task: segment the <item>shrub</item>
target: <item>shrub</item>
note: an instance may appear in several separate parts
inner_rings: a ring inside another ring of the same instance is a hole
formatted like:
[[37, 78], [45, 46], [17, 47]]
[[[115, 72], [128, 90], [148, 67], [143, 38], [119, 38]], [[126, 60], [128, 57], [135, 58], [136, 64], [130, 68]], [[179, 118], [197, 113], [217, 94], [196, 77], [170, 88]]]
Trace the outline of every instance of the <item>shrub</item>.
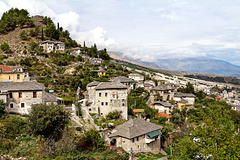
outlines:
[[20, 34], [20, 39], [23, 40], [28, 40], [28, 35], [26, 31], [24, 29]]
[[121, 117], [121, 115], [122, 111], [112, 111], [114, 112], [110, 112], [108, 113], [110, 114], [106, 115], [106, 119], [110, 119], [108, 120], [113, 119], [117, 119]]
[[10, 51], [10, 47], [8, 43], [4, 42], [0, 47], [3, 52], [9, 52]]

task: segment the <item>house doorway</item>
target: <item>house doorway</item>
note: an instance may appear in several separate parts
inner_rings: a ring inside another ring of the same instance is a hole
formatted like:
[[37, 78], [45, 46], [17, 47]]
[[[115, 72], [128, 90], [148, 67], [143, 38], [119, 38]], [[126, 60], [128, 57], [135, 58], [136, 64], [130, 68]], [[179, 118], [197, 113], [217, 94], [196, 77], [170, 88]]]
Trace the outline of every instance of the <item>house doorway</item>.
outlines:
[[116, 146], [116, 139], [112, 139], [114, 140], [111, 140], [110, 145], [112, 146]]

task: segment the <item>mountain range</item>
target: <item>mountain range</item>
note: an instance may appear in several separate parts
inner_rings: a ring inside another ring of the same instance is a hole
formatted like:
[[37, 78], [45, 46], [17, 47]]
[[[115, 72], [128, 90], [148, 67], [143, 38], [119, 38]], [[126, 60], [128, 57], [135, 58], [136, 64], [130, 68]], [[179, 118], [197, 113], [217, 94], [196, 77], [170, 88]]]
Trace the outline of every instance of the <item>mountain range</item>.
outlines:
[[234, 65], [228, 62], [221, 60], [213, 59], [204, 57], [184, 58], [176, 58], [160, 59], [160, 58], [153, 62], [145, 62], [138, 59], [128, 58], [130, 57], [123, 56], [123, 53], [119, 52], [109, 52], [110, 55], [116, 56], [122, 59], [137, 63], [143, 65], [160, 68], [170, 70], [182, 72], [201, 73], [205, 73], [225, 76], [229, 76], [240, 77], [240, 66]]

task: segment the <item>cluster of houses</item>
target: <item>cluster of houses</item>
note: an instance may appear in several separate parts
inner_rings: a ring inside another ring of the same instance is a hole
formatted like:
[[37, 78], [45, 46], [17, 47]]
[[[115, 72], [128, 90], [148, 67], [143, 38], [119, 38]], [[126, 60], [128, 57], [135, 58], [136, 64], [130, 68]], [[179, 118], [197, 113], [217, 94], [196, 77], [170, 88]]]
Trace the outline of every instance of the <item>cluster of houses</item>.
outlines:
[[0, 99], [4, 101], [4, 102], [8, 104], [7, 108], [7, 112], [9, 113], [22, 114], [28, 114], [30, 110], [32, 105], [37, 104], [45, 104], [53, 103], [55, 104], [61, 99], [47, 92], [45, 92], [45, 88], [43, 84], [38, 83], [35, 81], [31, 81], [28, 72], [25, 68], [17, 67], [12, 67], [4, 65], [0, 65]]
[[[121, 113], [121, 118], [128, 121], [125, 123], [114, 128], [108, 135], [106, 139], [111, 146], [121, 147], [128, 152], [148, 152], [159, 153], [161, 150], [161, 132], [162, 126], [154, 124], [141, 118], [141, 116], [145, 109], [133, 109], [133, 112], [136, 118], [128, 117], [128, 95], [131, 89], [135, 89], [140, 87], [149, 92], [150, 96], [147, 105], [150, 107], [158, 110], [157, 117], [166, 117], [169, 121], [172, 111], [175, 109], [183, 110], [185, 108], [193, 108], [195, 101], [195, 95], [188, 93], [181, 93], [177, 91], [179, 84], [167, 83], [170, 81], [165, 81], [165, 83], [160, 83], [159, 80], [155, 81], [151, 80], [144, 80], [144, 75], [137, 73], [132, 73], [127, 77], [121, 76], [112, 78], [107, 82], [100, 82], [94, 81], [88, 84], [84, 93], [84, 99], [81, 107], [85, 107], [89, 113], [95, 113], [104, 117], [111, 112], [118, 111]], [[52, 103], [56, 104], [62, 99], [45, 91], [44, 85], [30, 79], [27, 69], [20, 67], [12, 67], [4, 65], [0, 65], [0, 97], [4, 102], [8, 104], [7, 113], [28, 114], [33, 104], [48, 104]], [[233, 91], [229, 92], [225, 90], [221, 93], [216, 90], [214, 94], [214, 87], [211, 92], [211, 93], [233, 105], [235, 110], [240, 110], [240, 102], [237, 100], [238, 96], [237, 92]], [[39, 45], [45, 53], [56, 52], [56, 51], [63, 52], [65, 51], [65, 46], [63, 42], [48, 41], [39, 42]], [[87, 54], [85, 57], [80, 48], [73, 48], [68, 54], [76, 56], [80, 55], [88, 60], [91, 64], [98, 65], [102, 63], [102, 59], [98, 58], [90, 58]], [[104, 68], [100, 68], [96, 71], [99, 77], [106, 75]], [[211, 91], [203, 87], [202, 91], [203, 91], [207, 94]]]
[[[86, 107], [89, 113], [95, 113], [101, 116], [105, 116], [114, 111], [120, 111], [122, 119], [129, 120], [123, 124], [116, 127], [108, 136], [107, 141], [112, 145], [118, 147], [122, 147], [125, 151], [129, 152], [134, 151], [134, 153], [141, 152], [150, 152], [159, 153], [161, 149], [161, 143], [160, 139], [162, 126], [154, 124], [141, 118], [141, 113], [144, 112], [144, 109], [133, 109], [134, 114], [139, 118], [132, 119], [128, 117], [128, 103], [127, 98], [129, 93], [131, 89], [135, 89], [137, 87], [141, 87], [148, 91], [149, 91], [150, 95], [149, 102], [148, 101], [149, 106], [158, 110], [157, 116], [162, 117], [166, 117], [169, 121], [171, 113], [173, 109], [177, 108], [181, 110], [186, 107], [192, 107], [195, 101], [195, 97], [193, 94], [176, 92], [177, 88], [171, 85], [164, 84], [160, 84], [155, 87], [155, 82], [150, 80], [144, 82], [144, 78], [141, 74], [129, 74], [129, 77], [120, 76], [112, 78], [107, 82], [101, 82], [93, 81], [87, 85], [87, 91], [84, 92], [85, 100], [82, 107]], [[159, 96], [163, 98], [160, 101], [155, 99]]]

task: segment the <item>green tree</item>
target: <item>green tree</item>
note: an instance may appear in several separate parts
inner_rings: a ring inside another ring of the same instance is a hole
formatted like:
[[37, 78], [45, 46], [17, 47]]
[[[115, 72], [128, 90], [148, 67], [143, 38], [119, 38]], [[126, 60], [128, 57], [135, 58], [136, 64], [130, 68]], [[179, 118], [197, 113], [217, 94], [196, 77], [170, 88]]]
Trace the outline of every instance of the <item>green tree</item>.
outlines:
[[9, 52], [10, 51], [10, 47], [8, 43], [4, 42], [3, 45], [2, 43], [0, 47], [3, 52]]
[[117, 119], [121, 117], [121, 115], [122, 111], [112, 111], [114, 112], [109, 112], [107, 116], [106, 114], [106, 119], [110, 119], [109, 120], [113, 119]]
[[7, 102], [6, 104], [3, 100], [0, 100], [0, 118], [5, 112], [5, 110], [7, 106]]
[[57, 31], [55, 26], [52, 22], [45, 30], [45, 35], [51, 39], [54, 39], [56, 37]]
[[28, 44], [30, 48], [28, 48], [32, 51], [36, 51], [38, 47], [38, 44], [33, 41], [29, 41], [31, 42]]
[[178, 88], [178, 91], [181, 92], [186, 93], [190, 93], [194, 94], [194, 89], [193, 85], [189, 82], [187, 83], [185, 88]]
[[34, 25], [33, 21], [32, 20], [29, 16], [29, 12], [27, 10], [23, 9], [19, 10], [18, 8], [12, 8], [8, 11], [4, 12], [1, 18], [0, 23], [0, 33], [3, 34], [8, 32], [9, 31], [13, 30], [17, 27], [18, 27], [22, 28], [26, 26], [27, 27], [33, 27]]
[[93, 129], [92, 129], [88, 131], [84, 134], [85, 135], [81, 137], [77, 144], [79, 148], [83, 150], [94, 151], [100, 151], [104, 149], [105, 148], [104, 144], [104, 140], [101, 137], [98, 131]]
[[185, 136], [175, 143], [173, 151], [175, 159], [195, 159], [199, 156], [199, 159], [209, 159], [211, 156], [211, 159], [240, 159], [240, 149], [239, 151], [240, 143], [240, 135], [235, 123], [239, 126], [239, 122], [232, 120], [230, 113], [230, 109], [223, 105], [217, 104], [215, 105], [209, 105], [205, 111], [207, 114], [203, 117], [203, 121], [199, 125], [195, 125], [189, 129], [189, 132], [185, 132]]
[[28, 35], [26, 31], [24, 29], [20, 34], [20, 39], [23, 40], [28, 40]]
[[43, 42], [44, 38], [43, 29], [42, 27], [41, 39]]
[[35, 104], [37, 105], [33, 105], [29, 114], [29, 126], [30, 132], [34, 134], [35, 135], [42, 135], [46, 138], [50, 139], [59, 140], [61, 137], [64, 129], [69, 122], [70, 118], [70, 113], [64, 110], [62, 106], [56, 105], [50, 104], [52, 105], [40, 104]]

